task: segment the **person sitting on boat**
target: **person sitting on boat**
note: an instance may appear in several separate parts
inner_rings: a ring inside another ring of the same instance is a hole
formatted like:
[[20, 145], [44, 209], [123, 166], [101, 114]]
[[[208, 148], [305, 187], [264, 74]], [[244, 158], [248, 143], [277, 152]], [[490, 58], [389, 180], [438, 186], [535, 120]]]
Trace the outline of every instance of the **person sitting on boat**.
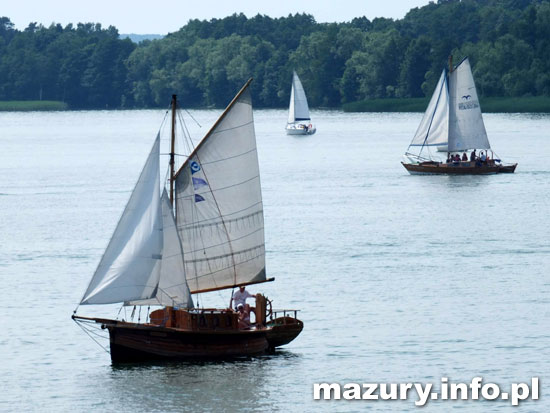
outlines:
[[233, 294], [230, 301], [230, 306], [228, 307], [232, 308], [233, 303], [234, 304], [237, 311], [239, 304], [246, 305], [246, 299], [249, 298], [254, 298], [255, 300], [255, 296], [249, 293], [245, 288], [245, 286], [239, 286], [239, 290], [233, 293]]
[[452, 163], [453, 159], [453, 157], [449, 152], [448, 155], [446, 163]]
[[487, 159], [487, 158], [484, 152], [482, 150], [480, 158], [481, 162], [485, 163]]
[[461, 158], [462, 161], [466, 162], [468, 161], [468, 157], [465, 151], [462, 156], [462, 160]]
[[250, 315], [243, 304], [239, 303], [237, 306], [238, 316], [238, 324], [239, 328], [243, 329], [251, 327], [250, 326]]
[[456, 154], [454, 157], [454, 162], [460, 162], [460, 158], [461, 159], [459, 154]]
[[476, 151], [475, 149], [471, 152], [470, 157], [470, 161], [474, 162], [476, 159]]

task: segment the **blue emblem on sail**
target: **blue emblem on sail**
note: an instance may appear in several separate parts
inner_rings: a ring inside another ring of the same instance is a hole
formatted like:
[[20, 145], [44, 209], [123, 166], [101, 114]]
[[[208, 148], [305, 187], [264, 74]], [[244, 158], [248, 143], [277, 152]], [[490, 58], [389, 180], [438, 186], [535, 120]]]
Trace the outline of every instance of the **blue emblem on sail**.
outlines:
[[197, 203], [205, 200], [201, 195], [195, 194], [195, 202]]
[[196, 161], [192, 161], [190, 164], [190, 168], [192, 173], [193, 174], [199, 171], [200, 171], [201, 167], [200, 166]]
[[207, 186], [208, 185], [206, 181], [200, 178], [196, 178], [194, 177], [192, 178], [193, 186], [195, 190], [203, 186]]

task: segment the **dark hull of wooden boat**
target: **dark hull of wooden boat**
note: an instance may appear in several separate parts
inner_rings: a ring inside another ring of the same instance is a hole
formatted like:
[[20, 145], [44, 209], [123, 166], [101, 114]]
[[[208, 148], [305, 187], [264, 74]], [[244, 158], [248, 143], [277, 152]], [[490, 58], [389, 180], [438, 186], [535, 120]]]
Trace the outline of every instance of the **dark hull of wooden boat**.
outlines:
[[201, 331], [188, 331], [172, 328], [167, 328], [150, 325], [137, 324], [120, 322], [105, 324], [110, 336], [110, 351], [112, 361], [116, 363], [125, 362], [135, 362], [157, 360], [213, 359], [228, 358], [257, 355], [265, 353], [269, 346], [265, 330]]
[[270, 350], [274, 350], [277, 347], [287, 344], [293, 340], [299, 335], [303, 328], [303, 322], [294, 317], [280, 317], [270, 321], [267, 325], [268, 328], [266, 332], [268, 342]]
[[517, 166], [517, 164], [511, 164], [509, 165], [500, 165], [499, 173], [514, 173], [515, 170]]
[[494, 164], [476, 164], [473, 162], [464, 162], [447, 164], [435, 162], [425, 162], [418, 164], [409, 164], [401, 162], [410, 174], [437, 174], [460, 175], [472, 175], [504, 173], [512, 173], [516, 170], [517, 164], [506, 165]]

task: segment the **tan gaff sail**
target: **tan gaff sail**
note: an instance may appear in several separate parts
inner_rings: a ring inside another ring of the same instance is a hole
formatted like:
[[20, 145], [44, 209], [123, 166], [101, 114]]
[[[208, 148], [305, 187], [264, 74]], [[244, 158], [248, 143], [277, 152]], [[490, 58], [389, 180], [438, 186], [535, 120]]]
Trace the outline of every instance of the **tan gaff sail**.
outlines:
[[263, 206], [251, 98], [247, 83], [183, 165], [176, 176], [175, 194], [176, 212], [176, 226], [182, 242], [187, 280], [191, 292], [228, 288], [241, 284], [265, 281], [265, 255]]
[[130, 198], [99, 264], [82, 299], [81, 304], [109, 304], [149, 298], [155, 295], [159, 281], [161, 257], [163, 246], [161, 205], [160, 200], [159, 154], [160, 138], [158, 135]]
[[490, 146], [483, 120], [478, 97], [470, 65], [468, 58], [466, 58], [452, 71], [449, 77], [449, 128], [448, 151], [453, 152], [464, 151], [470, 149], [490, 149]]

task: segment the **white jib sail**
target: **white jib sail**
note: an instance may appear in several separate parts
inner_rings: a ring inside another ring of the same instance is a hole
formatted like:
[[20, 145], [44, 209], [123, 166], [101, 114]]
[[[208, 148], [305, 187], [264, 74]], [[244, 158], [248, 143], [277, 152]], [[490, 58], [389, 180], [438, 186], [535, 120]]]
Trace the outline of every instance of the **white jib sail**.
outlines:
[[257, 152], [250, 92], [247, 87], [230, 106], [181, 168], [176, 179], [176, 223], [184, 251], [186, 275], [191, 292], [230, 287], [242, 283], [265, 280], [265, 257], [263, 208]]
[[107, 304], [149, 298], [155, 294], [159, 280], [161, 256], [163, 246], [162, 227], [162, 219], [160, 198], [159, 155], [159, 146], [160, 138], [158, 135], [135, 187], [103, 256], [82, 299], [81, 304]]
[[412, 141], [410, 146], [439, 146], [447, 144], [448, 135], [449, 113], [449, 97], [446, 78], [446, 71], [443, 70], [438, 83], [418, 128]]
[[306, 95], [301, 82], [296, 72], [294, 70], [292, 85], [290, 101], [288, 123], [293, 123], [299, 121], [309, 121], [310, 119], [309, 109], [307, 100]]
[[168, 194], [165, 188], [161, 200], [162, 206], [164, 247], [163, 248], [159, 281], [156, 296], [150, 299], [130, 302], [129, 305], [151, 305], [174, 306], [182, 308], [192, 308], [193, 304], [185, 275], [184, 260], [182, 246], [177, 230]]
[[488, 139], [483, 120], [478, 97], [470, 65], [467, 57], [455, 69], [449, 76], [449, 89], [450, 107], [449, 128], [448, 151], [453, 152], [464, 151], [470, 149], [490, 149], [490, 145]]

